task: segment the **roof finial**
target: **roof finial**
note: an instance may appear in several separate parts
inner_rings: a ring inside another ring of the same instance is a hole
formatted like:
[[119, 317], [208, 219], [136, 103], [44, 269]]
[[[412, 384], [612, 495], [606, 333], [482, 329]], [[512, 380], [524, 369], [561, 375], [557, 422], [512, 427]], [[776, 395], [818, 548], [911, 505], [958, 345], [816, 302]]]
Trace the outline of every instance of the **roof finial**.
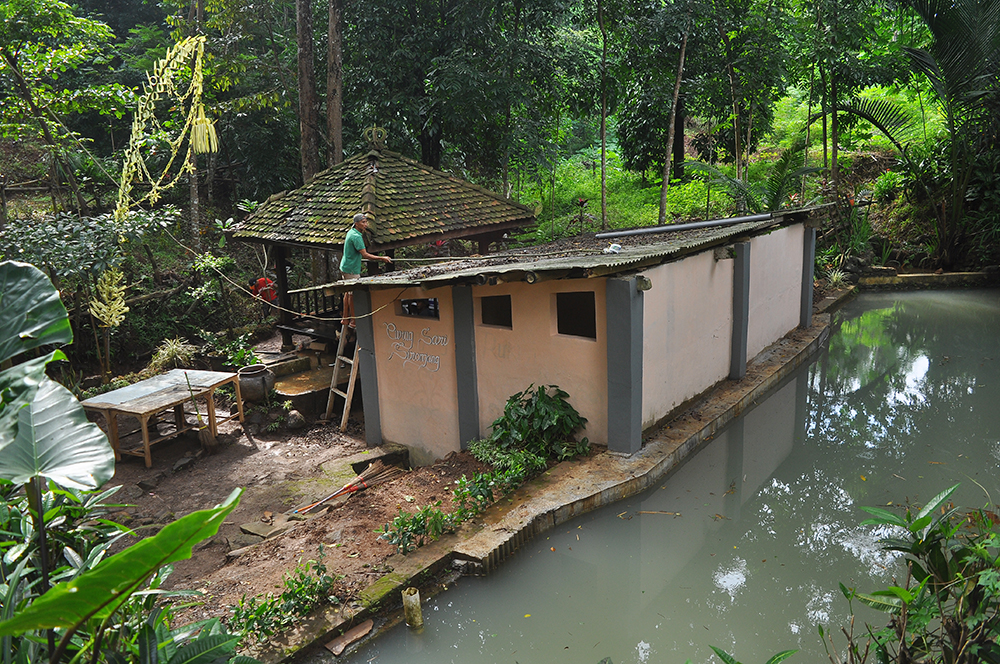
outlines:
[[372, 127], [365, 129], [363, 135], [368, 141], [370, 149], [382, 150], [385, 146], [385, 140], [387, 136], [387, 132], [385, 128], [380, 127], [373, 125]]

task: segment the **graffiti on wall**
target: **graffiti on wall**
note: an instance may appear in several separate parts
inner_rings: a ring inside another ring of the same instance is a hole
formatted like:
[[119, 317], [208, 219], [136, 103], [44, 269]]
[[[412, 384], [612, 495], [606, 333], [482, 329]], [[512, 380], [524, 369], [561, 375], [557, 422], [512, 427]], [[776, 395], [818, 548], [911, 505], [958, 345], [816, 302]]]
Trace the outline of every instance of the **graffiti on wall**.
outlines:
[[409, 365], [432, 372], [436, 372], [440, 369], [441, 357], [438, 348], [448, 346], [449, 342], [449, 336], [432, 334], [430, 328], [426, 327], [417, 332], [397, 327], [395, 323], [389, 322], [383, 324], [390, 343], [391, 352], [387, 360], [400, 359], [404, 367]]

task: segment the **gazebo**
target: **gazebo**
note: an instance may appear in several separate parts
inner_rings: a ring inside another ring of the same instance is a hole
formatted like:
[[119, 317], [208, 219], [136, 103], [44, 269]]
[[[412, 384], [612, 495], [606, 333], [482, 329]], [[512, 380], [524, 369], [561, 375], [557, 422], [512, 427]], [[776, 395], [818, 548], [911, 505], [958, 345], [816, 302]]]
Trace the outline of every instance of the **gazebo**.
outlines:
[[488, 190], [383, 148], [384, 130], [369, 129], [369, 150], [321, 172], [299, 189], [273, 195], [234, 230], [235, 239], [272, 245], [277, 278], [278, 302], [280, 309], [279, 325], [285, 346], [290, 346], [293, 331], [331, 339], [336, 323], [323, 324], [322, 319], [335, 317], [337, 309], [333, 294], [327, 294], [323, 283], [290, 292], [287, 277], [287, 250], [293, 248], [340, 252], [353, 215], [361, 210], [372, 217], [366, 242], [370, 251], [391, 254], [400, 247], [459, 238], [477, 241], [480, 254], [488, 253], [489, 243], [502, 239], [504, 234], [534, 223], [534, 210]]

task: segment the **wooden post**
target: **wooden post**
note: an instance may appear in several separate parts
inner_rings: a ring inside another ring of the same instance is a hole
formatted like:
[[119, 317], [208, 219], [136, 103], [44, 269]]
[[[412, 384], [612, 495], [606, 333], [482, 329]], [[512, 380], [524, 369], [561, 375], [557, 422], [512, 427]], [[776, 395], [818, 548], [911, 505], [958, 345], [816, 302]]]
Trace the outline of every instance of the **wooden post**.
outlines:
[[[288, 288], [286, 257], [286, 251], [283, 246], [275, 245], [274, 252], [277, 286], [278, 290], [279, 318], [280, 325], [291, 325], [292, 320], [291, 303]], [[291, 332], [285, 329], [281, 329], [282, 343], [281, 351], [286, 352], [292, 350], [294, 346]]]

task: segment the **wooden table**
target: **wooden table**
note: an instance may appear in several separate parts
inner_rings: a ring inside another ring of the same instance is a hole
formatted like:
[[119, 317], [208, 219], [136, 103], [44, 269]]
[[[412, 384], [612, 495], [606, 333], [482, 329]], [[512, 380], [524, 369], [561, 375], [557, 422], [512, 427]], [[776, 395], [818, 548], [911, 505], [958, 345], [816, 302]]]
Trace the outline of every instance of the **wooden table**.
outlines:
[[[194, 402], [195, 409], [198, 399], [205, 399], [207, 406], [208, 429], [213, 437], [218, 434], [218, 425], [238, 417], [240, 422], [245, 421], [237, 373], [176, 369], [168, 372], [110, 392], [93, 397], [82, 402], [84, 409], [102, 413], [107, 421], [108, 437], [118, 461], [122, 453], [144, 457], [146, 467], [152, 467], [150, 446], [188, 431], [202, 429], [198, 424], [188, 424], [185, 418], [185, 404]], [[118, 415], [129, 415], [138, 419], [142, 436], [142, 448], [120, 450], [118, 423]], [[217, 420], [213, 395], [214, 390], [230, 382], [235, 388], [238, 413], [221, 420]], [[167, 409], [173, 409], [176, 431], [152, 439], [149, 432], [149, 422], [152, 417]]]

